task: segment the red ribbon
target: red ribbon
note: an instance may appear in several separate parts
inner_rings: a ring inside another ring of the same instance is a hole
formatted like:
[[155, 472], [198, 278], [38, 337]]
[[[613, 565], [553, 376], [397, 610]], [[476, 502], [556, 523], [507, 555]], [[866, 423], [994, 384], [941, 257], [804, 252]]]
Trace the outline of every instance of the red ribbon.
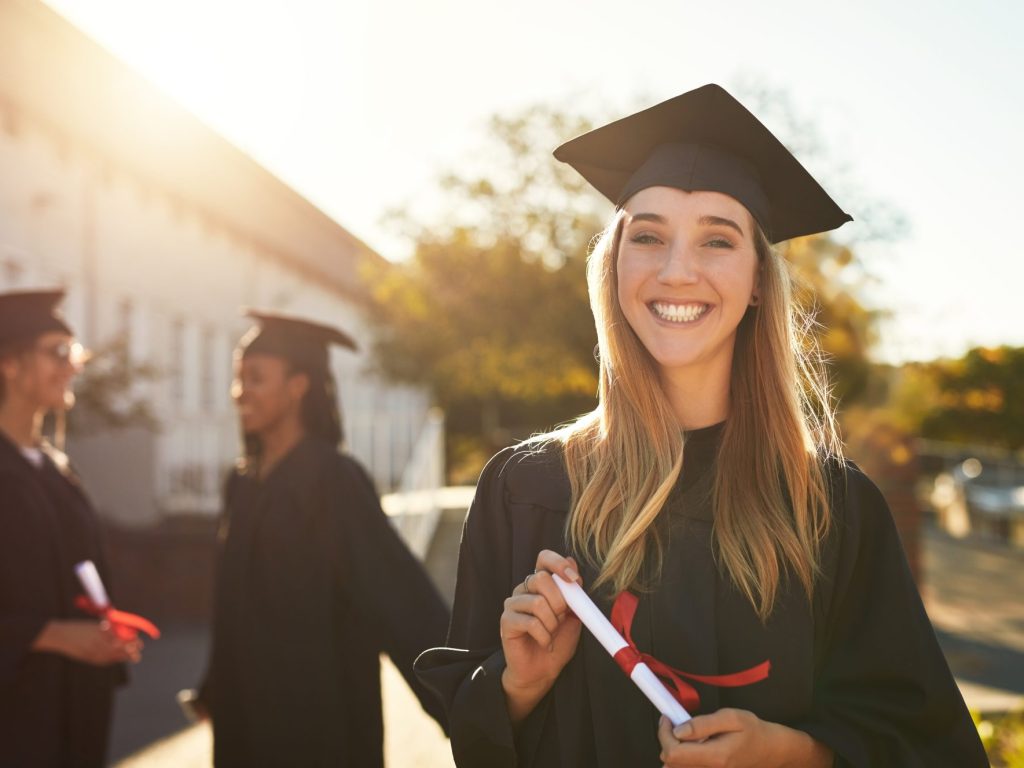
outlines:
[[118, 610], [110, 606], [100, 606], [87, 596], [83, 594], [75, 598], [75, 606], [80, 610], [91, 615], [108, 621], [121, 640], [130, 640], [135, 638], [140, 631], [155, 639], [161, 637], [158, 629], [152, 622], [138, 615]]
[[638, 606], [638, 597], [624, 590], [616, 598], [613, 604], [610, 619], [613, 626], [624, 636], [628, 644], [612, 657], [628, 677], [638, 662], [643, 662], [659, 677], [669, 685], [670, 691], [683, 707], [692, 712], [697, 711], [700, 705], [699, 693], [684, 678], [719, 687], [741, 687], [767, 679], [771, 667], [769, 659], [744, 671], [722, 675], [698, 675], [673, 668], [646, 653], [639, 651], [631, 636], [631, 626]]

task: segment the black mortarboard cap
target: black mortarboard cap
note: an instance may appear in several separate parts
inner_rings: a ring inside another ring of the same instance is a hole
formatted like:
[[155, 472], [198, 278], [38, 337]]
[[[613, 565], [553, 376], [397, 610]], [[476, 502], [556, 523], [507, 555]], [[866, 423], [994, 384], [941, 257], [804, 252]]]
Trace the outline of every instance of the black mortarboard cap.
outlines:
[[715, 191], [729, 195], [746, 207], [773, 242], [834, 229], [851, 220], [789, 151], [754, 115], [719, 85], [709, 84], [574, 138], [555, 149], [554, 157], [569, 164], [619, 208], [635, 193], [650, 186], [667, 186], [692, 191]]
[[264, 354], [284, 358], [305, 371], [327, 370], [329, 359], [328, 346], [335, 344], [353, 350], [359, 348], [351, 336], [336, 328], [301, 318], [276, 312], [249, 310], [244, 314], [257, 321], [257, 325], [244, 336], [239, 345], [243, 355]]
[[0, 293], [0, 345], [31, 339], [46, 333], [56, 331], [74, 335], [60, 314], [56, 306], [64, 299], [65, 291], [58, 289], [49, 290], [23, 291]]

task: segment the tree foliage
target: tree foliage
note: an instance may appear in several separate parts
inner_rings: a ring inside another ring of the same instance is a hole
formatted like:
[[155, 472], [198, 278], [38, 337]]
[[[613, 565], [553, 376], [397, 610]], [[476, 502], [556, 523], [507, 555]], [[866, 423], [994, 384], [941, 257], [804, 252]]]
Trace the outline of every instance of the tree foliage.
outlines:
[[869, 352], [876, 339], [876, 328], [883, 311], [865, 306], [861, 299], [871, 281], [851, 247], [837, 242], [827, 235], [817, 235], [788, 241], [781, 252], [790, 264], [796, 283], [795, 300], [814, 322], [814, 335], [828, 362], [835, 396], [841, 404], [855, 401], [865, 392], [871, 372]]
[[117, 339], [95, 351], [75, 383], [75, 408], [68, 413], [68, 430], [70, 434], [86, 435], [107, 430], [140, 427], [156, 430], [159, 425], [149, 400], [137, 390], [140, 384], [157, 379], [159, 372], [152, 366], [133, 362], [129, 357], [124, 339]]
[[548, 107], [537, 107], [511, 117], [493, 117], [487, 153], [468, 162], [469, 170], [442, 179], [444, 218], [429, 225], [404, 219], [400, 222], [415, 244], [413, 256], [404, 264], [367, 266], [373, 299], [368, 311], [378, 330], [376, 358], [383, 372], [400, 380], [429, 383], [454, 426], [477, 431], [507, 425], [522, 433], [545, 427], [559, 406], [562, 418], [593, 407], [597, 384], [594, 351], [596, 336], [590, 314], [584, 272], [589, 243], [612, 209], [570, 169], [552, 158], [550, 150], [561, 138], [588, 130], [589, 125]]
[[982, 444], [1016, 450], [1024, 448], [1024, 348], [1003, 346], [995, 348], [973, 348], [959, 359], [938, 361], [926, 366], [934, 384], [934, 398], [921, 423], [921, 432], [924, 437], [963, 443]]

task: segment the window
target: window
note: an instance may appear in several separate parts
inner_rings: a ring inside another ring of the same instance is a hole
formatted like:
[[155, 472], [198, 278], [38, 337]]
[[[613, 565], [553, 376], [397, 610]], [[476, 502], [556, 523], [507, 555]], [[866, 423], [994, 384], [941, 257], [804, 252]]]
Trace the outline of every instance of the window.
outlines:
[[216, 405], [216, 398], [217, 378], [216, 373], [218, 364], [217, 343], [217, 336], [215, 330], [208, 326], [203, 329], [201, 343], [200, 393], [201, 407], [206, 412], [214, 412]]
[[134, 305], [131, 299], [126, 298], [120, 301], [117, 308], [117, 325], [116, 340], [125, 361], [130, 361], [132, 353], [133, 331], [135, 323], [135, 316]]
[[184, 406], [185, 402], [186, 382], [186, 354], [185, 323], [182, 318], [175, 318], [172, 322], [171, 328], [170, 351], [171, 373], [171, 398], [173, 403], [178, 406]]

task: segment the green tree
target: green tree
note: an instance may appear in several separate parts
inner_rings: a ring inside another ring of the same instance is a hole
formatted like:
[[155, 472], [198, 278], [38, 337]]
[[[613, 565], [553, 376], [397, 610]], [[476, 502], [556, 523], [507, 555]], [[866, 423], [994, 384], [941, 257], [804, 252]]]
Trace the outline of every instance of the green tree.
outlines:
[[937, 391], [932, 406], [922, 419], [921, 432], [924, 437], [963, 443], [978, 443], [1015, 450], [1024, 449], [1024, 348], [1003, 346], [995, 348], [973, 348], [959, 359], [938, 361], [928, 365]]
[[480, 170], [448, 175], [442, 181], [444, 218], [427, 224], [396, 217], [416, 246], [411, 259], [399, 265], [369, 265], [365, 269], [373, 296], [368, 311], [379, 332], [375, 356], [381, 371], [400, 380], [429, 383], [447, 415], [451, 441], [457, 454], [461, 437], [483, 436], [482, 454], [513, 436], [521, 436], [594, 407], [597, 384], [594, 350], [597, 341], [589, 308], [584, 271], [589, 244], [610, 213], [612, 207], [570, 169], [554, 160], [549, 151], [563, 137], [588, 130], [590, 126], [547, 107], [537, 107], [511, 117], [498, 116], [491, 119], [487, 153], [469, 165]]
[[74, 385], [76, 405], [68, 414], [68, 433], [84, 435], [107, 430], [137, 426], [155, 430], [160, 426], [149, 401], [137, 392], [137, 384], [158, 379], [159, 372], [152, 366], [131, 361], [123, 339], [115, 339], [94, 352]]
[[851, 247], [840, 243], [828, 235], [817, 235], [788, 241], [781, 252], [790, 264], [796, 282], [795, 299], [814, 323], [814, 336], [828, 361], [834, 396], [841, 405], [857, 401], [867, 389], [872, 370], [869, 354], [875, 341], [878, 322], [885, 315], [883, 311], [866, 307], [860, 298], [871, 281]]

